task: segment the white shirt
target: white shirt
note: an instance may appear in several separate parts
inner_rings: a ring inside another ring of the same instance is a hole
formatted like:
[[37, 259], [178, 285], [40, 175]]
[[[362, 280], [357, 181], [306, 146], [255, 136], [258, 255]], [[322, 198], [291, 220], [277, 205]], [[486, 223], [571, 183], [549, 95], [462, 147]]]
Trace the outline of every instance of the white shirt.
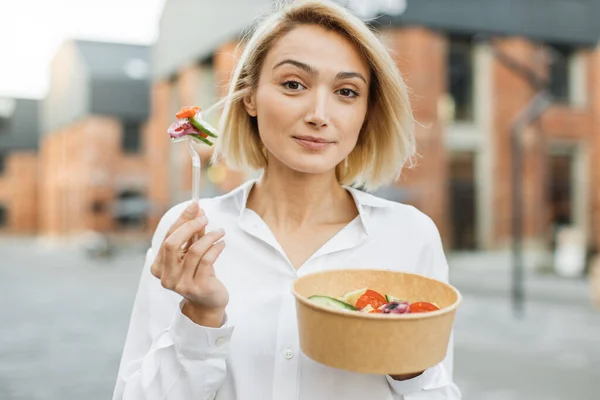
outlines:
[[155, 232], [142, 273], [120, 367], [113, 400], [187, 400], [324, 400], [461, 399], [461, 393], [451, 380], [453, 355], [451, 341], [445, 361], [429, 369], [419, 377], [406, 381], [394, 381], [389, 376], [354, 373], [325, 366], [308, 358], [300, 351], [294, 299], [291, 290], [294, 280], [307, 273], [338, 268], [384, 268], [421, 274], [444, 281], [448, 281], [448, 268], [438, 231], [431, 219], [413, 207], [385, 200], [346, 186], [355, 201], [359, 215], [325, 244], [296, 271], [266, 224], [256, 213], [246, 207], [247, 197], [255, 181], [249, 181], [230, 193], [216, 198], [200, 200], [200, 204], [209, 219], [207, 230], [225, 228], [227, 246], [214, 266], [218, 276], [230, 293], [226, 323], [220, 329], [198, 326], [181, 313], [182, 297], [162, 287], [159, 280], [150, 274], [150, 267], [167, 232], [189, 202], [176, 205], [165, 214]]

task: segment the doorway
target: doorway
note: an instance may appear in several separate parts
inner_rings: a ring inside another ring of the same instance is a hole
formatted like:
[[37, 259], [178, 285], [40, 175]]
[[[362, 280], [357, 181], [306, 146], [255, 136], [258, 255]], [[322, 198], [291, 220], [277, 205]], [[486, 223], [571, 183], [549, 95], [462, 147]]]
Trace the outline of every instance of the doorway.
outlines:
[[476, 219], [477, 213], [476, 185], [475, 176], [475, 152], [456, 152], [450, 154], [449, 163], [449, 205], [452, 239], [452, 248], [456, 250], [477, 250], [477, 223]]

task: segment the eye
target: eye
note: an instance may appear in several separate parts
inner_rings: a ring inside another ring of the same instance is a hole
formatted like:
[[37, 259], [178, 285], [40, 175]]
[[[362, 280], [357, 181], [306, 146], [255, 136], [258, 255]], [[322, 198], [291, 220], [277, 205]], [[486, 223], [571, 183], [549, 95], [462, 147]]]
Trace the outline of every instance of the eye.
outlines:
[[306, 88], [300, 83], [297, 81], [291, 80], [289, 81], [283, 82], [282, 85], [285, 89], [292, 91], [298, 91]]
[[337, 91], [342, 97], [350, 98], [354, 98], [359, 96], [359, 93], [356, 91], [348, 88], [344, 88]]

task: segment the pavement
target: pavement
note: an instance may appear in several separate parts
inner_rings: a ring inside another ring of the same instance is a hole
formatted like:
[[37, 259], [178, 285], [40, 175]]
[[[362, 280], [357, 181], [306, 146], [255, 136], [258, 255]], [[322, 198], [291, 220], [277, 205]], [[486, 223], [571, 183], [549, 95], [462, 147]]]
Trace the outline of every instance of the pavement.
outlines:
[[590, 299], [590, 287], [586, 279], [565, 279], [546, 273], [541, 274], [531, 270], [525, 272], [525, 301], [523, 315], [515, 314], [511, 297], [510, 255], [503, 253], [478, 253], [473, 254], [450, 254], [448, 258], [451, 271], [451, 282], [463, 293], [464, 301], [458, 312], [455, 327], [455, 380], [462, 390], [465, 399], [492, 400], [594, 400], [600, 399], [600, 310], [594, 307]]
[[[68, 243], [40, 241], [36, 239], [2, 237], [0, 241], [0, 291], [3, 297], [0, 322], [0, 400], [110, 399], [144, 256], [145, 243], [133, 242], [121, 247], [115, 257], [104, 260], [89, 260], [79, 248]], [[463, 294], [463, 302], [457, 314], [455, 326], [455, 380], [463, 392], [464, 399], [491, 400], [598, 400], [600, 396], [600, 311], [590, 304], [588, 283], [583, 279], [564, 279], [546, 274], [527, 273], [525, 313], [520, 319], [514, 315], [510, 299], [509, 259], [501, 253], [476, 253], [472, 254], [449, 254], [451, 281]]]

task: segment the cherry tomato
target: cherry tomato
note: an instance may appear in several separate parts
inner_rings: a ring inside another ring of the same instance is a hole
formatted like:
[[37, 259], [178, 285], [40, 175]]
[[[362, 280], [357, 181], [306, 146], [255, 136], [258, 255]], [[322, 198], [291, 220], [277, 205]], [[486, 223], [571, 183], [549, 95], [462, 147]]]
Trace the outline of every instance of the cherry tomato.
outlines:
[[187, 107], [182, 107], [180, 111], [175, 115], [178, 119], [194, 117], [200, 109], [200, 107], [196, 106], [191, 107], [185, 106]]
[[356, 308], [361, 309], [370, 304], [376, 311], [380, 306], [381, 306], [387, 303], [385, 298], [380, 294], [375, 291], [371, 290], [367, 290], [357, 301]]
[[410, 305], [410, 313], [417, 313], [435, 311], [440, 309], [439, 307], [431, 303], [425, 302], [416, 302], [411, 304]]

